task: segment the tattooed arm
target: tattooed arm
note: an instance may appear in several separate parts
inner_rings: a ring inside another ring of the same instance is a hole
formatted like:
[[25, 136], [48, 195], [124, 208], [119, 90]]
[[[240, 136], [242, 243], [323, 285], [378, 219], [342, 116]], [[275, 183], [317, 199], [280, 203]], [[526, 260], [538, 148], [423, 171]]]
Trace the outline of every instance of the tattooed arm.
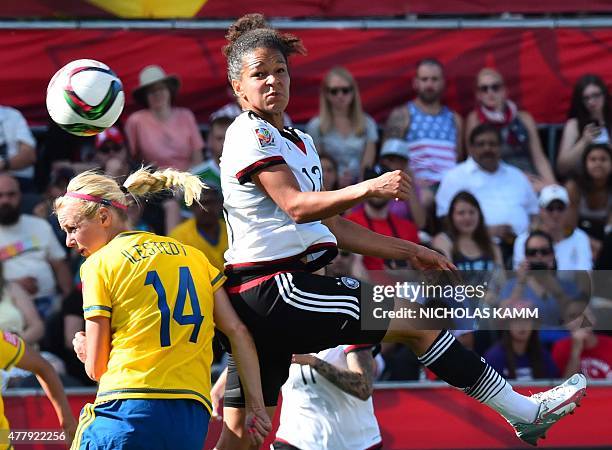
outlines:
[[383, 130], [383, 142], [389, 139], [404, 139], [406, 132], [408, 129], [410, 121], [409, 109], [404, 105], [394, 109], [389, 116]]
[[365, 401], [372, 395], [375, 370], [376, 364], [372, 355], [371, 348], [365, 348], [350, 352], [346, 355], [347, 359], [348, 370], [345, 370], [328, 363], [313, 355], [308, 354], [302, 355], [294, 355], [292, 362], [297, 364], [308, 365], [315, 369], [317, 372], [343, 391], [360, 399]]

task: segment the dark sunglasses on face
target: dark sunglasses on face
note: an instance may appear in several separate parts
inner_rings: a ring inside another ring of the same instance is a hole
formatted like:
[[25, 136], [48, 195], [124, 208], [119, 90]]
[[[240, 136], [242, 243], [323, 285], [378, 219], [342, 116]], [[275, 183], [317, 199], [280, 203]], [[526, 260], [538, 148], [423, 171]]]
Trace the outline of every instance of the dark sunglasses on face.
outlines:
[[566, 207], [566, 206], [562, 204], [556, 205], [552, 204], [554, 205], [550, 205], [545, 208], [548, 212], [561, 212], [565, 211]]
[[553, 253], [552, 252], [550, 248], [527, 248], [525, 252], [526, 256], [534, 256], [538, 255], [543, 256], [548, 256]]
[[489, 91], [489, 90], [493, 92], [499, 92], [503, 86], [502, 83], [492, 83], [494, 84], [484, 85], [486, 84], [480, 85], [478, 86], [478, 90], [483, 93], [485, 93]]
[[327, 88], [328, 93], [333, 96], [335, 96], [342, 92], [343, 95], [347, 95], [349, 94], [353, 91], [353, 87], [335, 87], [333, 88]]

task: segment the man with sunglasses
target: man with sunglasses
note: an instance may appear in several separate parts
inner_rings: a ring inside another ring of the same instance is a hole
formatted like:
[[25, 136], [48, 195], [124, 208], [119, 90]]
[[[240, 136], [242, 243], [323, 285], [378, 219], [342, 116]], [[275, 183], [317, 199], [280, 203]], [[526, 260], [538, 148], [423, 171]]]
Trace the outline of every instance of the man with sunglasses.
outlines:
[[445, 87], [445, 81], [442, 64], [434, 58], [422, 59], [417, 65], [412, 85], [417, 97], [406, 104], [399, 106], [392, 111], [385, 126], [383, 140], [383, 151], [387, 145], [397, 145], [397, 140], [406, 147], [410, 157], [409, 165], [419, 186], [426, 188], [421, 194], [421, 200], [427, 208], [433, 204], [433, 195], [444, 174], [456, 165], [457, 155], [461, 155], [462, 120], [460, 115], [441, 103]]
[[[543, 188], [540, 194], [538, 202], [541, 209], [536, 220], [537, 227], [550, 235], [554, 243], [554, 254], [558, 270], [592, 270], [592, 255], [588, 237], [585, 232], [577, 228], [567, 233], [565, 227], [568, 217], [569, 196], [567, 191], [564, 187], [557, 185], [550, 185]], [[513, 262], [513, 267], [517, 269], [525, 257], [525, 242], [529, 233], [523, 233], [517, 237], [514, 243]]]
[[123, 135], [119, 129], [113, 126], [96, 135], [94, 161], [108, 174], [115, 177], [125, 176], [129, 173], [128, 154]]

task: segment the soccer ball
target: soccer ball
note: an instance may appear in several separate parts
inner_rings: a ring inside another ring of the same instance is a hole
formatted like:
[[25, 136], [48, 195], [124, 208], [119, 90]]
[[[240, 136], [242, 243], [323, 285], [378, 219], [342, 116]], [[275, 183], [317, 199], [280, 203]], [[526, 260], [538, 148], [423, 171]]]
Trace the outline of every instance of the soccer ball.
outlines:
[[52, 120], [62, 128], [70, 133], [81, 136], [90, 136], [101, 132], [115, 123], [123, 110], [125, 99], [122, 83], [113, 71], [106, 65], [95, 60], [87, 59], [80, 59], [69, 63], [56, 72], [50, 81], [47, 89], [46, 106]]

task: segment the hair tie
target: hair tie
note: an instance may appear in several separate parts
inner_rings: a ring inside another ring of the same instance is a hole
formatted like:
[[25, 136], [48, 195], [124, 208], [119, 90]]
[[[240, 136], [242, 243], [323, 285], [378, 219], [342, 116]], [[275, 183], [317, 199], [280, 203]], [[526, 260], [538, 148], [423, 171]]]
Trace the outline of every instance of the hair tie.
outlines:
[[67, 192], [63, 195], [66, 197], [71, 197], [93, 202], [101, 204], [107, 206], [112, 206], [121, 210], [128, 210], [128, 206], [113, 200], [104, 199], [104, 198], [92, 195], [76, 192]]

